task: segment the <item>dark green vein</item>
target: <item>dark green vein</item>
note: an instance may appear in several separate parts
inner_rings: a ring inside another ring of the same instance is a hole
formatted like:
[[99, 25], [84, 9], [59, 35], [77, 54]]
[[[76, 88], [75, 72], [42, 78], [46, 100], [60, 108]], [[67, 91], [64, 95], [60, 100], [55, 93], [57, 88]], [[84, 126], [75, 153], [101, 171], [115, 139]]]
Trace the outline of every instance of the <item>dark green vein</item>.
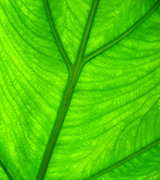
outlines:
[[48, 1], [49, 0], [43, 0], [47, 16], [52, 32], [58, 47], [60, 52], [62, 56], [69, 71], [70, 72], [72, 68], [72, 64], [64, 48], [59, 36], [54, 23], [53, 20], [51, 13], [50, 7]]
[[99, 0], [93, 0], [92, 6], [91, 7], [90, 14], [89, 14], [86, 26], [84, 32], [80, 46], [79, 51], [77, 57], [76, 63], [81, 63], [81, 62], [83, 59], [84, 54], [88, 40], [89, 36], [91, 30], [95, 15], [96, 11], [98, 6]]
[[123, 159], [116, 163], [101, 171], [93, 175], [88, 178], [84, 179], [87, 180], [93, 180], [103, 175], [108, 172], [109, 172], [122, 165], [135, 158], [148, 150], [154, 147], [160, 143], [160, 138], [155, 141], [151, 143], [145, 147], [134, 153]]
[[114, 45], [118, 43], [126, 37], [131, 33], [146, 20], [156, 9], [160, 4], [160, 1], [158, 1], [144, 16], [131, 27], [126, 31], [123, 33], [118, 37], [112, 41], [107, 44], [103, 46], [97, 50], [93, 52], [84, 58], [84, 64], [86, 63], [93, 58], [99, 55], [108, 49], [114, 46]]
[[9, 179], [9, 180], [13, 180], [13, 179], [10, 174], [6, 167], [4, 165], [0, 159], [0, 165], [5, 173]]
[[[85, 50], [89, 35], [92, 25], [96, 11], [98, 4], [99, 0], [93, 0], [92, 6], [91, 9], [84, 32], [79, 50], [76, 62], [73, 67], [71, 65], [70, 67], [69, 76], [66, 88], [64, 92], [63, 98], [57, 114], [57, 116], [48, 142], [43, 156], [42, 159], [37, 175], [36, 180], [43, 180], [45, 176], [51, 157], [54, 149], [56, 145], [57, 140], [60, 132], [61, 131], [64, 120], [68, 111], [69, 106], [75, 89], [77, 82], [83, 67], [83, 63], [82, 62]], [[49, 20], [51, 24], [53, 29], [53, 33], [55, 33], [55, 31], [53, 21], [51, 17], [50, 11], [51, 10], [47, 10], [47, 12], [50, 19]], [[47, 9], [49, 9], [49, 5], [47, 1], [48, 0], [44, 0], [44, 1], [46, 8]], [[59, 38], [58, 35], [57, 33], [56, 38]], [[59, 44], [60, 40], [60, 38], [58, 42]]]

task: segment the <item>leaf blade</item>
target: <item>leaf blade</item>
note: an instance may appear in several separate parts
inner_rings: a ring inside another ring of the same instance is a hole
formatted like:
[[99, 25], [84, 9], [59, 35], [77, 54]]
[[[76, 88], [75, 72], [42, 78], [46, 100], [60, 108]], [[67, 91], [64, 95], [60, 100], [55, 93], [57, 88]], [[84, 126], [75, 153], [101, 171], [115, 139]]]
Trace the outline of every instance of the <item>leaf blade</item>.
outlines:
[[92, 176], [86, 179], [87, 180], [92, 180], [99, 177], [108, 172], [111, 171], [116, 168], [127, 162], [136, 157], [140, 155], [146, 151], [147, 151], [160, 143], [160, 138], [158, 139], [145, 147], [144, 147], [138, 151], [134, 153], [120, 161], [107, 168], [100, 172], [96, 174], [95, 174]]
[[108, 49], [112, 47], [116, 44], [118, 43], [131, 33], [147, 19], [159, 6], [160, 5], [160, 1], [158, 1], [143, 17], [130, 28], [123, 33], [118, 37], [112, 41], [100, 48], [88, 55], [84, 58], [84, 63], [87, 63], [88, 61], [102, 53]]
[[[46, 179], [84, 179], [123, 159], [143, 147], [159, 138], [159, 75], [159, 47], [159, 7], [142, 25], [131, 34], [113, 47], [86, 64], [83, 69], [73, 96], [72, 102], [65, 121], [46, 175]], [[6, 9], [9, 19], [14, 26], [14, 32], [3, 13], [2, 23], [0, 29], [7, 31], [8, 39], [4, 32], [1, 34], [3, 46], [2, 47], [2, 56], [0, 81], [1, 85], [0, 93], [2, 98], [0, 105], [1, 112], [0, 116], [3, 121], [1, 135], [1, 143], [2, 149], [1, 156], [14, 178], [19, 174], [19, 179], [34, 179], [53, 123], [60, 104], [67, 80], [67, 69], [55, 42], [53, 42], [53, 38], [45, 12], [43, 4], [40, 2], [34, 4], [29, 1], [11, 1], [11, 5], [15, 8], [10, 8], [9, 0], [1, 3]], [[148, 176], [157, 178], [159, 173], [156, 168], [159, 164], [159, 160], [157, 156], [159, 152], [157, 148], [153, 148], [137, 158], [132, 159], [132, 163], [127, 163], [97, 179], [114, 179], [117, 177], [121, 179], [144, 179]], [[80, 43], [79, 38], [70, 38], [69, 43], [72, 45], [67, 48], [66, 43], [70, 34], [81, 36], [84, 26], [77, 23], [80, 18], [75, 16], [75, 14], [81, 12], [82, 20], [79, 22], [84, 22], [86, 12], [90, 1], [82, 3], [77, 2], [66, 5], [67, 0], [62, 2], [61, 9], [56, 1], [51, 2], [51, 8], [53, 19], [59, 19], [55, 16], [55, 11], [64, 10], [61, 14], [64, 21], [68, 18], [63, 18], [72, 11], [71, 21], [76, 23], [70, 27], [77, 28], [75, 33], [64, 24], [61, 29], [58, 21], [56, 21], [56, 26], [67, 51], [73, 62], [71, 48]], [[139, 4], [144, 8], [143, 12], [157, 1], [149, 2], [143, 4], [143, 0]], [[136, 171], [133, 173], [126, 170], [126, 166]], [[105, 23], [110, 21], [106, 19], [98, 15]], [[26, 167], [26, 162], [31, 162], [29, 167]], [[147, 154], [154, 151], [151, 156], [147, 157]], [[142, 173], [137, 170], [141, 166]], [[137, 161], [138, 167], [134, 168]], [[119, 8], [116, 5], [115, 12]], [[78, 52], [74, 48], [73, 53]], [[90, 35], [88, 41], [92, 40]], [[19, 38], [18, 33], [23, 37]], [[53, 6], [55, 2], [58, 6]], [[100, 34], [101, 39], [104, 34]], [[103, 38], [106, 42], [108, 38]], [[147, 160], [147, 165], [143, 162]], [[122, 30], [121, 25], [118, 29]], [[95, 45], [99, 44], [96, 40]], [[134, 3], [131, 3], [130, 9]], [[63, 31], [64, 27], [68, 28]], [[114, 3], [121, 2], [119, 0]], [[144, 164], [146, 168], [142, 167]]]

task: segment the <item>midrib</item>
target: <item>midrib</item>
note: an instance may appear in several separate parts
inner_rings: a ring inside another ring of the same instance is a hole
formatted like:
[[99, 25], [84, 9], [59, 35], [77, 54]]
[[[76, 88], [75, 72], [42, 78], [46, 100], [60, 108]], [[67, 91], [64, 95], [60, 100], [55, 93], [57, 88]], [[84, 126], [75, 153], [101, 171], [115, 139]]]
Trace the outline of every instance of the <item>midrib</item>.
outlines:
[[78, 66], [75, 66], [73, 73], [70, 74], [68, 80], [66, 88], [64, 92], [64, 95], [56, 118], [55, 123], [52, 130], [50, 137], [45, 150], [44, 155], [42, 159], [41, 163], [37, 176], [36, 180], [42, 180], [44, 177], [47, 170], [48, 165], [52, 155], [54, 149], [60, 132], [65, 118], [71, 101], [76, 85], [82, 68]]

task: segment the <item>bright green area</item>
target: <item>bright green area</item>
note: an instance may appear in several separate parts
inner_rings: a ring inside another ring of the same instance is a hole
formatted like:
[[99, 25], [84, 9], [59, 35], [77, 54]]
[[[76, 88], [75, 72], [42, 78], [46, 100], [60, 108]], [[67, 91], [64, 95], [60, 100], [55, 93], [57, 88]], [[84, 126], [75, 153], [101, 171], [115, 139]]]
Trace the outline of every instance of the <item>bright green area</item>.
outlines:
[[41, 1], [21, 0], [6, 0], [0, 2], [0, 98], [0, 156], [1, 164], [0, 175], [1, 179], [26, 180], [85, 180], [117, 180], [160, 180], [160, 67], [160, 1], [118, 0], [85, 0], [81, 1], [67, 0], [45, 0]]

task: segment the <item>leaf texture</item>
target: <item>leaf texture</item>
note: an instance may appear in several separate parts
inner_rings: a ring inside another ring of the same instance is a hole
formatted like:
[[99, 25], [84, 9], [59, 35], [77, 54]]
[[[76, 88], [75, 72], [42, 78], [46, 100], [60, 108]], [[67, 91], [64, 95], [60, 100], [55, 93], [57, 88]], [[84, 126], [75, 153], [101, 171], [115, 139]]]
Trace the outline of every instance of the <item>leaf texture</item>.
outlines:
[[100, 180], [156, 180], [160, 179], [160, 67], [160, 1], [155, 0], [149, 1], [113, 0], [85, 0], [81, 1], [65, 0], [45, 0], [41, 1], [21, 0], [6, 0], [0, 2], [0, 99], [0, 157], [1, 163], [0, 176], [2, 180], [12, 179], [17, 180], [52, 180], [91, 180], [95, 179]]

